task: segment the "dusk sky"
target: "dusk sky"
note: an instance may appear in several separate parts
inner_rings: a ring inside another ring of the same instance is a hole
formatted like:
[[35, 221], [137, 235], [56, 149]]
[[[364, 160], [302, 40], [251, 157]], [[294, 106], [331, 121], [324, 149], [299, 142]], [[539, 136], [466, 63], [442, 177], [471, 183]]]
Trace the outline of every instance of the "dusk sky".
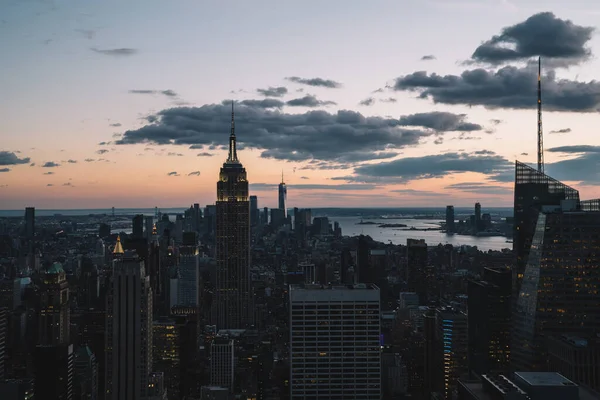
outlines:
[[235, 104], [238, 155], [247, 170], [251, 193], [259, 197], [259, 206], [275, 207], [282, 170], [287, 184], [289, 207], [341, 207], [470, 206], [478, 200], [485, 206], [511, 206], [515, 160], [536, 164], [536, 113], [537, 57], [542, 56], [543, 118], [546, 173], [580, 190], [583, 199], [600, 197], [600, 59], [600, 40], [596, 29], [600, 24], [600, 2], [592, 0], [516, 0], [264, 1], [106, 0], [68, 1], [0, 0], [0, 209], [43, 208], [175, 207], [215, 203], [218, 172], [226, 157], [232, 100]]

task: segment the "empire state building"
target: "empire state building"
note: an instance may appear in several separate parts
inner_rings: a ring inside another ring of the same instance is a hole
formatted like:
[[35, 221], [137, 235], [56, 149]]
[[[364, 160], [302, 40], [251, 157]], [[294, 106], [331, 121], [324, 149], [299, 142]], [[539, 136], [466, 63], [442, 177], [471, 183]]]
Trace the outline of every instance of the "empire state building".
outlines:
[[217, 329], [244, 329], [253, 324], [253, 309], [250, 303], [252, 298], [251, 294], [249, 270], [250, 264], [250, 215], [248, 183], [245, 168], [237, 158], [233, 103], [228, 157], [220, 171], [217, 187], [216, 216], [216, 271], [215, 290], [212, 309], [212, 322], [217, 325]]

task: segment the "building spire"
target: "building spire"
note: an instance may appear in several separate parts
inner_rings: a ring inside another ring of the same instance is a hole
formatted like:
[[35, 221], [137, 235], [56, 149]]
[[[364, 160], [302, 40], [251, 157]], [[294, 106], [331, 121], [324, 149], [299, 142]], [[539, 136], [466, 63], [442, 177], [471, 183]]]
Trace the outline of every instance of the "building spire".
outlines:
[[537, 117], [538, 121], [537, 134], [537, 156], [538, 172], [544, 173], [543, 145], [543, 140], [542, 117], [542, 108], [541, 85], [541, 57], [539, 57], [538, 62], [538, 78], [537, 99], [537, 103], [538, 113]]
[[120, 235], [118, 235], [117, 238], [116, 244], [113, 250], [113, 255], [120, 255], [124, 254], [124, 251], [121, 242]]
[[233, 163], [237, 163], [238, 161], [237, 157], [236, 142], [235, 130], [234, 111], [234, 102], [232, 101], [231, 105], [232, 109], [231, 116], [231, 131], [229, 141], [229, 152], [227, 162]]
[[282, 169], [281, 179], [281, 183], [284, 184], [285, 183], [284, 180], [284, 174]]

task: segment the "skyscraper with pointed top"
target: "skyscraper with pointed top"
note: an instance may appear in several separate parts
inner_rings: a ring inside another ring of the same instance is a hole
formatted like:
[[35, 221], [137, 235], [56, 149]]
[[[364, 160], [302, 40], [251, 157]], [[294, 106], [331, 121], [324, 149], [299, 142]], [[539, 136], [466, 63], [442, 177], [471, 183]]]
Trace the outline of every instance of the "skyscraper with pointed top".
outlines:
[[537, 162], [538, 172], [544, 173], [543, 141], [542, 113], [542, 106], [541, 83], [541, 57], [539, 57], [538, 62], [538, 76], [537, 99]]
[[242, 329], [253, 325], [253, 310], [250, 303], [251, 295], [249, 270], [250, 262], [250, 213], [248, 183], [245, 169], [237, 157], [234, 112], [232, 101], [231, 128], [228, 157], [221, 168], [217, 185], [216, 218], [216, 260], [217, 266], [211, 319], [218, 329]]
[[283, 170], [282, 172], [282, 178], [278, 188], [278, 208], [282, 210], [283, 210], [283, 215], [285, 219], [286, 216], [286, 207], [287, 189], [286, 185], [284, 181]]

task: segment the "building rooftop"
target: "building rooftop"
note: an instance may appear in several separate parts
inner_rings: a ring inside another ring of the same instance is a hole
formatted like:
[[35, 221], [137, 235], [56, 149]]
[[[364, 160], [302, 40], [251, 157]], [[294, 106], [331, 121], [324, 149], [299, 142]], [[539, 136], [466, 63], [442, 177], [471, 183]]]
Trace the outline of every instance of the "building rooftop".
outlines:
[[520, 377], [523, 381], [532, 386], [577, 386], [576, 384], [560, 374], [555, 372], [515, 372], [515, 377]]
[[46, 273], [49, 274], [58, 274], [64, 272], [63, 268], [61, 263], [57, 262], [56, 262], [52, 264], [52, 265], [47, 271]]
[[380, 290], [377, 286], [373, 284], [360, 284], [348, 285], [334, 285], [312, 284], [294, 284], [290, 285], [290, 290], [298, 291], [321, 290]]

